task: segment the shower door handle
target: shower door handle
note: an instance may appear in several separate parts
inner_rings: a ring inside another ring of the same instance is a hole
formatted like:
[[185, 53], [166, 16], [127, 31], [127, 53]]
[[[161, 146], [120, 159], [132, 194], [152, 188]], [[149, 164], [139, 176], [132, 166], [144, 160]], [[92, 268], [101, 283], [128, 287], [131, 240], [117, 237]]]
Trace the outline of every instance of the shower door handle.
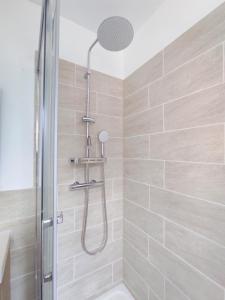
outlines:
[[43, 228], [47, 228], [53, 226], [53, 218], [48, 218], [50, 219], [46, 219], [42, 221]]
[[45, 274], [43, 278], [44, 283], [46, 283], [52, 281], [53, 277], [53, 276], [52, 272]]

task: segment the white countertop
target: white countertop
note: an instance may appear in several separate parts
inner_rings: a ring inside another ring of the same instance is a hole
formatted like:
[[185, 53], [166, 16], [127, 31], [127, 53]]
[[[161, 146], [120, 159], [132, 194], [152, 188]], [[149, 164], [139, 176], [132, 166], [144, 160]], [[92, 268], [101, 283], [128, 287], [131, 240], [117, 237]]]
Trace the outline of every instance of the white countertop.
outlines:
[[4, 231], [0, 232], [0, 283], [1, 285], [4, 275], [5, 267], [9, 250], [10, 240], [10, 232], [8, 231]]

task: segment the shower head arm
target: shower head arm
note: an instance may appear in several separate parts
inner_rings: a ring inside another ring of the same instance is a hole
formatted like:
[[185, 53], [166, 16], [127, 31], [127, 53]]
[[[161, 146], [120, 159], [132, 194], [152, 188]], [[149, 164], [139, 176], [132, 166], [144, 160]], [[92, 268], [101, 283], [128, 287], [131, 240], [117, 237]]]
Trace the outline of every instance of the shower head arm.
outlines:
[[96, 39], [91, 45], [89, 48], [88, 52], [87, 67], [87, 76], [90, 75], [91, 71], [91, 66], [90, 68], [91, 60], [91, 53], [94, 47], [98, 42], [98, 39]]

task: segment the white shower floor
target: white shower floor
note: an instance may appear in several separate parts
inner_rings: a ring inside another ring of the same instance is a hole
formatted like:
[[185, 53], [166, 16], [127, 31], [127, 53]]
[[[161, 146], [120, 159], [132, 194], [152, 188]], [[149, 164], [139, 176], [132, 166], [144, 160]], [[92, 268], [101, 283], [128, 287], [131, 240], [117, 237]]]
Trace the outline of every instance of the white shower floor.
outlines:
[[131, 294], [125, 286], [124, 284], [121, 284], [117, 286], [101, 296], [95, 299], [96, 300], [135, 300]]

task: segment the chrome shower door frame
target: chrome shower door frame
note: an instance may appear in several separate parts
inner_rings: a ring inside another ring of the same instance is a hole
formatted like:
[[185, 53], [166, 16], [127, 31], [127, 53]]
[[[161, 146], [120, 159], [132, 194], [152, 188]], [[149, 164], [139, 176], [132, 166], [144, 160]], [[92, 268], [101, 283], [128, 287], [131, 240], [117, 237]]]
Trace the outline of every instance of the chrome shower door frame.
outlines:
[[57, 269], [57, 173], [57, 118], [58, 96], [58, 60], [59, 38], [59, 0], [43, 0], [42, 5], [42, 14], [40, 32], [39, 46], [37, 55], [36, 78], [37, 115], [36, 120], [36, 193], [37, 208], [36, 229], [36, 299], [41, 300], [57, 300], [57, 285], [56, 281]]

